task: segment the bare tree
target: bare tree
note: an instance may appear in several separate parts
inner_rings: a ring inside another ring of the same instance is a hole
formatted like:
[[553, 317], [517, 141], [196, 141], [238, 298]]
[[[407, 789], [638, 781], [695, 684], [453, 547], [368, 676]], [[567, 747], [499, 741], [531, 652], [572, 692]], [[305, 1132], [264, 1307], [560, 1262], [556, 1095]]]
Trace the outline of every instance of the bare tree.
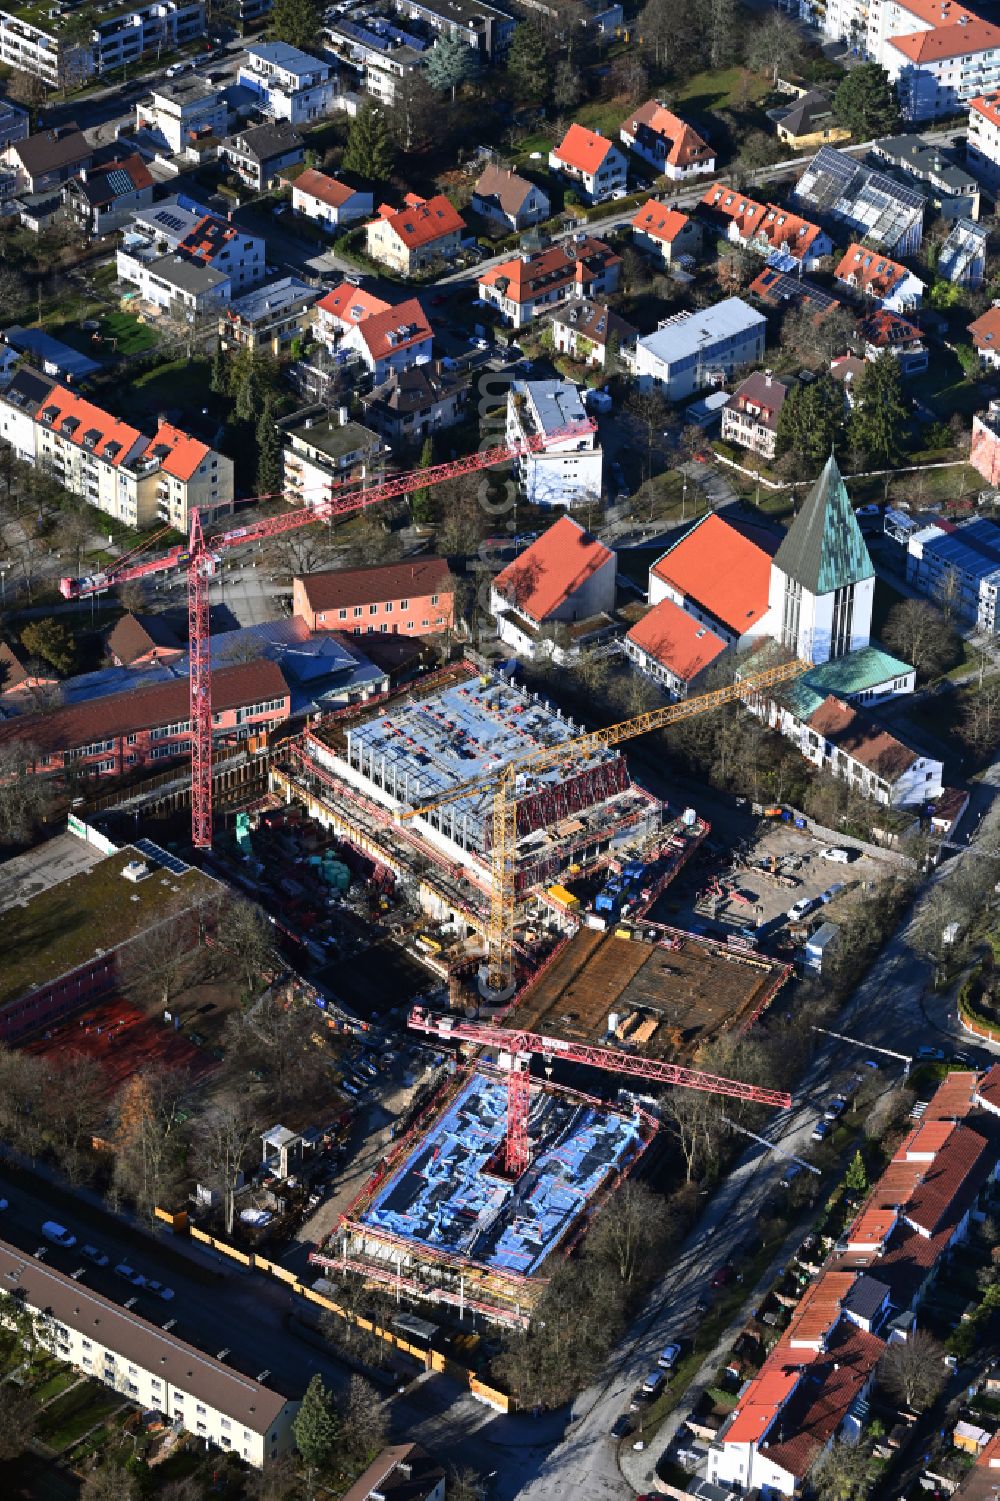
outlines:
[[170, 1200], [181, 1179], [185, 1157], [185, 1136], [182, 1105], [188, 1082], [178, 1070], [154, 1067], [130, 1076], [115, 1101], [114, 1146], [112, 1192], [132, 1202], [142, 1214], [151, 1217], [156, 1206]]
[[165, 922], [149, 931], [141, 940], [132, 942], [125, 952], [123, 967], [123, 984], [128, 996], [143, 1007], [152, 1010], [168, 1010], [176, 998], [189, 987], [196, 962], [196, 954], [191, 948], [181, 923]]
[[139, 1483], [136, 1477], [121, 1466], [112, 1462], [97, 1464], [88, 1471], [80, 1491], [80, 1501], [139, 1501], [140, 1493]]
[[665, 1220], [664, 1201], [642, 1184], [629, 1180], [621, 1186], [595, 1219], [586, 1239], [586, 1254], [608, 1264], [622, 1283], [629, 1286], [641, 1281], [658, 1259], [669, 1236], [669, 1230]]
[[451, 1468], [447, 1482], [447, 1494], [450, 1501], [482, 1501], [484, 1488], [481, 1476], [468, 1465]]
[[368, 1462], [384, 1448], [388, 1437], [389, 1427], [386, 1403], [374, 1386], [361, 1375], [355, 1373], [351, 1378], [349, 1387], [343, 1427], [344, 1436], [357, 1459], [363, 1463]]
[[234, 898], [221, 911], [214, 941], [214, 948], [227, 972], [239, 979], [247, 996], [252, 994], [276, 962], [274, 930], [259, 905], [242, 898]]
[[259, 1126], [250, 1102], [245, 1095], [235, 1094], [224, 1098], [200, 1121], [196, 1141], [196, 1157], [203, 1180], [222, 1195], [226, 1234], [232, 1234], [235, 1214], [235, 1196], [259, 1133]]
[[701, 1168], [713, 1158], [722, 1126], [721, 1118], [722, 1112], [718, 1098], [701, 1091], [676, 1088], [667, 1092], [663, 1099], [663, 1113], [676, 1132], [685, 1167], [686, 1181], [690, 1183], [699, 1175]]
[[892, 650], [897, 651], [922, 674], [931, 676], [949, 664], [956, 656], [956, 634], [939, 610], [925, 600], [909, 598], [892, 608], [888, 616], [883, 634], [885, 642]]
[[866, 1501], [870, 1497], [875, 1468], [870, 1448], [866, 1443], [853, 1443], [845, 1439], [836, 1439], [826, 1452], [812, 1475], [813, 1491], [819, 1501]]
[[48, 783], [33, 770], [40, 754], [37, 747], [29, 741], [11, 741], [0, 747], [0, 843], [18, 843], [27, 841], [47, 814], [52, 802], [52, 792]]
[[879, 1364], [878, 1371], [879, 1384], [893, 1397], [914, 1411], [922, 1411], [932, 1404], [943, 1388], [946, 1378], [944, 1347], [928, 1332], [917, 1329], [904, 1341], [890, 1343]]
[[6, 1382], [0, 1402], [0, 1462], [15, 1459], [27, 1449], [34, 1435], [37, 1424], [37, 1405], [29, 1392], [15, 1388]]

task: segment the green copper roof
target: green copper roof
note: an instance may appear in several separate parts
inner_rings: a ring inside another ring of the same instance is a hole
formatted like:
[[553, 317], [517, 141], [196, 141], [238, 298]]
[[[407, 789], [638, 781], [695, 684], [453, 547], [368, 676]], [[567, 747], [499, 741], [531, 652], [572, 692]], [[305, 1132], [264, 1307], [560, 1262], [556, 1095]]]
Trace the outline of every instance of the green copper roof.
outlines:
[[857, 695], [913, 672], [913, 667], [877, 646], [870, 645], [845, 656], [825, 662], [789, 684], [784, 696], [789, 708], [799, 720], [806, 720], [829, 695], [848, 701]]
[[799, 514], [791, 524], [774, 558], [775, 566], [813, 595], [821, 595], [874, 576], [874, 570], [835, 459], [831, 455]]

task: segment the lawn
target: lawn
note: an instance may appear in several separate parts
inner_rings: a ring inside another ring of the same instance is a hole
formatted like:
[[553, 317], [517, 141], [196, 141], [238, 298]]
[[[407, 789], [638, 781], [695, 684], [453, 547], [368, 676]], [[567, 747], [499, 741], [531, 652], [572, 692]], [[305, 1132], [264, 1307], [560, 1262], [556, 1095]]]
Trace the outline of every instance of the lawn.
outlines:
[[116, 311], [103, 316], [100, 320], [100, 333], [105, 342], [114, 341], [114, 348], [119, 355], [129, 355], [139, 353], [149, 349], [158, 343], [158, 335], [155, 330], [128, 312]]
[[928, 371], [909, 382], [908, 393], [931, 410], [937, 419], [946, 421], [955, 411], [968, 418], [984, 405], [980, 384], [966, 376], [954, 352], [939, 347]]
[[32, 1394], [37, 1403], [41, 1405], [58, 1396], [78, 1380], [77, 1373], [68, 1367], [59, 1367], [37, 1388], [33, 1390]]
[[124, 417], [142, 424], [147, 418], [172, 408], [182, 410], [207, 407], [221, 417], [228, 413], [228, 401], [215, 395], [210, 388], [210, 362], [202, 357], [190, 361], [182, 358], [156, 366], [140, 374], [116, 390], [113, 403]]
[[84, 1381], [51, 1404], [41, 1416], [39, 1430], [42, 1441], [57, 1453], [78, 1441], [88, 1430], [122, 1405], [123, 1397], [94, 1382]]
[[749, 105], [758, 104], [772, 89], [766, 76], [751, 73], [737, 67], [704, 71], [691, 76], [674, 94], [674, 106], [679, 109], [683, 104], [687, 112], [713, 113], [723, 109], [742, 109]]

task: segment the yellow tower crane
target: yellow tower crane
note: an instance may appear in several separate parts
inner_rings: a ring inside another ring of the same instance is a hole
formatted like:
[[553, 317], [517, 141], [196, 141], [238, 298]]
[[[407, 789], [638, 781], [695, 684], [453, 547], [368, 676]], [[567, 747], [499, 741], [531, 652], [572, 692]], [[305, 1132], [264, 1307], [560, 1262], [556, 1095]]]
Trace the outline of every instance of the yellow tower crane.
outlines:
[[811, 664], [795, 660], [747, 674], [738, 681], [700, 695], [663, 706], [604, 728], [589, 731], [558, 744], [529, 751], [508, 761], [498, 772], [459, 783], [424, 804], [401, 811], [401, 819], [413, 819], [468, 795], [493, 789], [490, 914], [487, 929], [487, 977], [489, 992], [497, 998], [510, 994], [514, 985], [514, 940], [516, 904], [517, 788], [518, 778], [539, 772], [569, 756], [582, 757], [599, 748], [609, 748], [701, 714], [799, 676]]

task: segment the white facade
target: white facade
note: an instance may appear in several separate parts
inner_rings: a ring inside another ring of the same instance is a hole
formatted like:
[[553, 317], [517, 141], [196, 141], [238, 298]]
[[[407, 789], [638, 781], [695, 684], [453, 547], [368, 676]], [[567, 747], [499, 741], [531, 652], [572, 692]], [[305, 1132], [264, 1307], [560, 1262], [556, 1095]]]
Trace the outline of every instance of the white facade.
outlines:
[[969, 166], [980, 180], [993, 187], [1000, 185], [1000, 105], [997, 94], [973, 100], [970, 106], [967, 142], [967, 158]]
[[[943, 789], [943, 765], [941, 761], [912, 752], [912, 762], [893, 776], [880, 770], [860, 747], [856, 754], [826, 738], [821, 731], [802, 723], [784, 709], [772, 713], [771, 723], [796, 744], [805, 759], [848, 783], [860, 794], [884, 806], [901, 807], [918, 806], [940, 796]], [[876, 739], [882, 739], [876, 726]], [[881, 732], [888, 739], [889, 732]]]
[[221, 92], [204, 84], [201, 79], [190, 75], [154, 86], [149, 98], [136, 104], [136, 127], [146, 130], [173, 155], [181, 153], [198, 134], [209, 133], [222, 138], [228, 126], [228, 110]]
[[332, 232], [370, 216], [374, 207], [373, 195], [369, 192], [354, 191], [341, 202], [334, 202], [315, 191], [300, 186], [300, 179], [293, 183], [292, 196], [293, 210]]
[[592, 202], [600, 202], [610, 197], [615, 191], [625, 189], [627, 180], [627, 159], [611, 141], [607, 142], [607, 149], [600, 154], [600, 159], [592, 162], [585, 157], [573, 154], [573, 131], [579, 127], [572, 127], [561, 148], [556, 148], [549, 153], [548, 164], [551, 171], [558, 173]]
[[[516, 462], [518, 478], [526, 498], [531, 504], [572, 506], [592, 502], [602, 494], [603, 454], [593, 430], [582, 430], [579, 436], [570, 435], [537, 452], [524, 452]], [[567, 381], [515, 381], [508, 392], [506, 442], [526, 444], [529, 438], [588, 421], [577, 388]]]
[[770, 573], [769, 612], [778, 624], [783, 638], [787, 633], [784, 623], [793, 607], [796, 611], [795, 640], [785, 642], [801, 658], [817, 665], [869, 645], [874, 592], [874, 578], [865, 579], [830, 593], [815, 595], [790, 580], [776, 564]]
[[[205, 9], [202, 0], [185, 3], [181, 0], [155, 0], [151, 3], [123, 9], [109, 19], [101, 21], [99, 10], [95, 10], [91, 41], [62, 49], [57, 25], [39, 26], [24, 19], [24, 13], [13, 9], [0, 9], [0, 63], [40, 78], [50, 88], [78, 85], [97, 73], [140, 62], [144, 56], [170, 52], [205, 35]], [[58, 12], [55, 7], [47, 12], [40, 8], [37, 16], [54, 20]]]
[[246, 60], [239, 68], [238, 83], [254, 94], [262, 111], [274, 119], [287, 121], [294, 125], [311, 123], [326, 116], [332, 108], [338, 92], [337, 80], [331, 76], [331, 66], [281, 41], [249, 45]]
[[737, 298], [730, 298], [709, 309], [678, 314], [661, 322], [656, 332], [637, 341], [634, 372], [641, 389], [658, 386], [668, 400], [677, 401], [692, 395], [721, 376], [727, 379], [739, 368], [763, 360], [767, 320], [763, 315]]

